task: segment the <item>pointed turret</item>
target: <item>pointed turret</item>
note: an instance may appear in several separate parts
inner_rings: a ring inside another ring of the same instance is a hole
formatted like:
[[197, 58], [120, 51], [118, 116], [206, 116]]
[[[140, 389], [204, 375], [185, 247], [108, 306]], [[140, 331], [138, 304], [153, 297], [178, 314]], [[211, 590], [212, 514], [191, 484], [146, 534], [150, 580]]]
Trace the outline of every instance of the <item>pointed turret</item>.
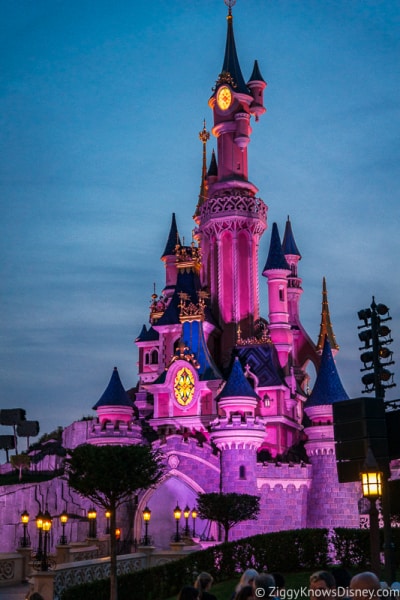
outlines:
[[265, 439], [265, 420], [255, 415], [259, 397], [246, 379], [238, 357], [236, 357], [224, 388], [217, 398], [218, 408], [218, 417], [211, 424], [210, 430], [211, 440], [221, 452], [221, 488], [223, 492], [255, 493], [256, 489], [256, 452]]
[[98, 418], [100, 423], [107, 422], [111, 422], [116, 423], [117, 421], [130, 422], [133, 417], [133, 404], [122, 384], [119, 375], [117, 367], [115, 366], [108, 385], [104, 392], [96, 404], [93, 406], [93, 410], [97, 411]]
[[174, 255], [176, 245], [181, 243], [177, 227], [175, 213], [172, 213], [172, 217], [170, 229], [166, 245], [163, 253], [161, 259], [164, 260], [168, 256]]
[[317, 344], [317, 348], [320, 353], [323, 350], [325, 337], [327, 337], [329, 341], [332, 352], [334, 356], [339, 349], [333, 330], [330, 317], [326, 281], [325, 277], [323, 277], [322, 304], [320, 331]]
[[178, 231], [176, 220], [175, 213], [172, 213], [172, 217], [170, 229], [167, 241], [161, 260], [164, 262], [166, 271], [166, 277], [165, 286], [163, 290], [163, 296], [168, 299], [172, 294], [176, 284], [177, 274], [176, 259], [175, 252], [177, 245], [181, 245], [180, 237]]
[[251, 113], [254, 114], [256, 121], [258, 121], [259, 117], [266, 112], [266, 108], [264, 107], [263, 92], [267, 85], [262, 76], [258, 65], [258, 61], [255, 59], [252, 75], [251, 73], [250, 79], [247, 83], [247, 87], [249, 88], [253, 96], [254, 100], [250, 107]]
[[132, 401], [122, 385], [117, 368], [115, 366], [108, 385], [103, 394], [93, 408], [97, 413], [98, 420], [93, 422], [93, 426], [88, 436], [88, 443], [94, 445], [128, 445], [142, 443], [141, 429], [139, 423], [135, 421], [134, 414], [134, 406]]
[[283, 237], [282, 247], [284, 255], [297, 256], [299, 261], [301, 259], [301, 255], [296, 244], [292, 230], [291, 223], [288, 215], [285, 227], [284, 239]]
[[267, 272], [271, 270], [283, 270], [290, 271], [290, 268], [285, 258], [283, 251], [278, 229], [277, 225], [274, 221], [272, 228], [271, 238], [269, 251], [266, 263], [263, 270], [263, 275], [267, 277]]
[[305, 409], [308, 415], [307, 409], [318, 406], [332, 405], [333, 403], [348, 399], [348, 395], [344, 389], [337, 371], [328, 337], [326, 335], [325, 338], [319, 371], [311, 394], [305, 404]]
[[217, 178], [218, 176], [218, 168], [217, 161], [214, 149], [213, 148], [209, 168], [207, 173], [207, 177], [209, 181], [211, 177], [213, 178]]
[[258, 400], [259, 397], [250, 384], [248, 380], [245, 376], [238, 357], [235, 357], [232, 368], [225, 385], [223, 389], [217, 398], [218, 402], [228, 398], [249, 398]]
[[288, 298], [288, 276], [291, 271], [283, 252], [277, 224], [273, 222], [269, 252], [263, 272], [268, 281], [269, 323], [269, 328], [271, 339], [275, 345], [278, 352], [280, 364], [283, 368], [287, 364], [288, 356], [292, 348], [292, 344], [293, 338], [289, 321]]
[[221, 73], [217, 82], [217, 87], [223, 83], [229, 83], [237, 93], [249, 94], [249, 90], [246, 84], [242, 74], [237, 54], [234, 36], [233, 25], [233, 18], [230, 5], [227, 20], [227, 34], [224, 59]]

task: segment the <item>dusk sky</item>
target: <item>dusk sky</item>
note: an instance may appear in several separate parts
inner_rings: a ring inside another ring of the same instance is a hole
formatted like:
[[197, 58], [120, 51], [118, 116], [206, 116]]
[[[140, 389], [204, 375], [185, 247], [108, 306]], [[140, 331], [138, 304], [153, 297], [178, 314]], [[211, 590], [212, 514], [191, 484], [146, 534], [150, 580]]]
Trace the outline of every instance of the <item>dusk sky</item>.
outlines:
[[[207, 103], [223, 62], [227, 8], [222, 0], [178, 0], [145, 2], [114, 0], [1, 0], [0, 5], [0, 241], [1, 289], [0, 408], [24, 408], [28, 419], [40, 421], [40, 435], [88, 415], [106, 387], [115, 365], [126, 390], [137, 383], [135, 339], [147, 317], [154, 281], [159, 294], [164, 284], [164, 266], [160, 260], [174, 211], [180, 233], [189, 243], [201, 174], [201, 144], [198, 137], [204, 117], [211, 128], [211, 111]], [[255, 124], [249, 150], [249, 173], [268, 209], [268, 229], [261, 240], [259, 273], [266, 260], [272, 223], [277, 221], [281, 234], [288, 214], [302, 259], [298, 272], [303, 279], [302, 322], [315, 342], [320, 324], [322, 276], [326, 276], [332, 322], [340, 351], [335, 362], [348, 396], [361, 396], [357, 310], [370, 305], [373, 295], [391, 308], [395, 374], [400, 360], [400, 104], [400, 0], [238, 0], [233, 10], [236, 45], [243, 74], [247, 81], [256, 58], [268, 86], [265, 93], [266, 114]], [[261, 314], [267, 318], [267, 281], [260, 277]], [[400, 397], [399, 387], [388, 391], [387, 399]], [[210, 139], [207, 155], [217, 144]]]

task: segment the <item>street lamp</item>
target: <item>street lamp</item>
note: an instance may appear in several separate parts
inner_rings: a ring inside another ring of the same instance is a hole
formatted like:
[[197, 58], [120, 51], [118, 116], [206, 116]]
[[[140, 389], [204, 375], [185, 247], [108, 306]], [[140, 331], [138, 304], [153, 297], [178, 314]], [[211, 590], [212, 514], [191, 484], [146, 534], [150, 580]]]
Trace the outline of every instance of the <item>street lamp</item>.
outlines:
[[197, 517], [198, 514], [196, 509], [195, 506], [192, 510], [191, 514], [193, 521], [193, 537], [197, 536], [196, 535], [195, 526], [195, 521]]
[[37, 515], [36, 514], [35, 521], [38, 532], [38, 549], [36, 554], [36, 558], [37, 560], [41, 560], [42, 556], [43, 530], [43, 518], [44, 516], [41, 509]]
[[151, 510], [146, 506], [142, 513], [144, 522], [145, 524], [145, 529], [144, 544], [145, 546], [149, 545], [148, 530], [148, 526], [151, 516]]
[[27, 527], [29, 520], [29, 515], [28, 513], [25, 509], [24, 511], [21, 515], [21, 521], [23, 525], [23, 536], [21, 540], [21, 547], [30, 547], [30, 539], [28, 534], [27, 536]]
[[185, 520], [185, 536], [188, 537], [189, 535], [189, 524], [190, 508], [187, 504], [183, 512]]
[[377, 499], [382, 496], [382, 482], [383, 474], [380, 470], [374, 455], [370, 447], [367, 449], [367, 455], [360, 475], [361, 479], [362, 492], [363, 496], [369, 500], [370, 504], [370, 543], [371, 565], [371, 569], [378, 577], [380, 574], [380, 553], [379, 528], [378, 511], [376, 505]]
[[96, 538], [97, 534], [97, 527], [96, 523], [97, 513], [93, 506], [88, 511], [87, 515], [89, 520], [89, 532], [88, 537], [91, 538]]
[[111, 512], [112, 511], [108, 510], [105, 512], [106, 522], [106, 527], [105, 534], [109, 534], [110, 532], [110, 522]]
[[44, 533], [43, 548], [43, 552], [41, 564], [41, 571], [47, 571], [49, 567], [48, 556], [47, 557], [48, 549], [48, 545], [49, 533], [51, 528], [52, 522], [52, 518], [47, 509], [43, 516], [42, 529]]
[[175, 542], [180, 542], [179, 525], [179, 521], [181, 517], [182, 512], [178, 504], [178, 502], [174, 510], [174, 517], [176, 521], [176, 527]]
[[67, 542], [67, 538], [65, 534], [65, 527], [69, 517], [67, 513], [64, 509], [63, 514], [62, 512], [60, 516], [60, 520], [62, 527], [62, 535], [60, 539], [60, 543], [61, 545], [65, 545], [69, 542]]

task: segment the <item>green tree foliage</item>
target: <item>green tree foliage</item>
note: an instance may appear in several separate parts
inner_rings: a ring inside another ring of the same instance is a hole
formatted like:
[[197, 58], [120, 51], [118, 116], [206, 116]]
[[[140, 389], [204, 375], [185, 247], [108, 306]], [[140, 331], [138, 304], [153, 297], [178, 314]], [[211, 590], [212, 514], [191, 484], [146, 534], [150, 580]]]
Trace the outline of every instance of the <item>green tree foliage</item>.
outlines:
[[116, 509], [133, 495], [154, 485], [160, 480], [164, 471], [161, 454], [144, 445], [124, 446], [97, 446], [86, 444], [80, 446], [69, 452], [69, 456], [66, 460], [66, 473], [70, 487], [83, 496], [90, 499], [96, 505], [110, 511], [110, 529], [112, 533], [110, 537], [110, 600], [117, 600], [117, 566], [116, 541], [113, 533], [116, 528]]
[[19, 481], [22, 481], [22, 471], [25, 470], [29, 470], [31, 462], [30, 457], [26, 454], [17, 454], [12, 456], [10, 460], [12, 467], [18, 470], [19, 472]]
[[235, 525], [243, 521], [256, 519], [260, 511], [260, 498], [249, 494], [229, 493], [205, 493], [199, 494], [197, 500], [198, 514], [201, 518], [217, 522], [224, 530], [224, 541], [228, 542], [229, 533], [230, 529]]

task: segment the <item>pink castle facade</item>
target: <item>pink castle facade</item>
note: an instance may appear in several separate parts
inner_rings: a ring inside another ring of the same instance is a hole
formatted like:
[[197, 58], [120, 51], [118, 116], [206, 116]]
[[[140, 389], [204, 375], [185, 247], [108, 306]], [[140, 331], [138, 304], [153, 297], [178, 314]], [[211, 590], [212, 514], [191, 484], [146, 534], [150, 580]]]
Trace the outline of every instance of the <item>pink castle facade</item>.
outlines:
[[[265, 532], [307, 527], [359, 527], [358, 501], [361, 495], [358, 484], [339, 484], [336, 472], [332, 419], [332, 403], [347, 399], [333, 360], [338, 349], [331, 325], [325, 279], [322, 291], [322, 316], [317, 343], [313, 342], [299, 320], [302, 280], [299, 274], [300, 255], [288, 217], [281, 240], [277, 223], [272, 224], [268, 257], [259, 257], [259, 240], [268, 228], [268, 208], [248, 178], [248, 147], [252, 132], [251, 122], [263, 116], [265, 83], [256, 60], [248, 82], [243, 77], [235, 45], [232, 14], [229, 7], [225, 56], [208, 104], [212, 112], [216, 151], [207, 165], [207, 143], [210, 136], [205, 127], [199, 135], [204, 149], [199, 199], [194, 204], [195, 227], [192, 245], [182, 245], [174, 213], [162, 258], [166, 269], [160, 297], [153, 293], [148, 324], [144, 325], [135, 342], [139, 353], [137, 386], [126, 393], [115, 368], [105, 393], [93, 407], [97, 416], [94, 420], [74, 423], [63, 432], [63, 444], [67, 449], [83, 443], [102, 444], [126, 444], [149, 443], [163, 452], [168, 470], [160, 486], [141, 495], [118, 516], [126, 539], [139, 539], [143, 534], [142, 511], [146, 505], [152, 510], [151, 533], [157, 546], [167, 547], [174, 529], [173, 510], [175, 505], [195, 507], [198, 492], [245, 492], [261, 496], [260, 519], [238, 525], [231, 534], [235, 538]], [[43, 484], [14, 486], [3, 497], [0, 517], [1, 539], [7, 539], [7, 551], [17, 547], [19, 516], [26, 508], [33, 516], [44, 503], [55, 516], [65, 509], [72, 514], [84, 514], [89, 505], [72, 493], [59, 478]], [[195, 530], [204, 537], [218, 536], [214, 525], [197, 521]], [[69, 524], [72, 538], [84, 539], [86, 523]], [[311, 361], [317, 372], [317, 379], [311, 392], [306, 368]], [[268, 315], [260, 315], [260, 294], [268, 297]], [[260, 279], [259, 260], [265, 262]]]

